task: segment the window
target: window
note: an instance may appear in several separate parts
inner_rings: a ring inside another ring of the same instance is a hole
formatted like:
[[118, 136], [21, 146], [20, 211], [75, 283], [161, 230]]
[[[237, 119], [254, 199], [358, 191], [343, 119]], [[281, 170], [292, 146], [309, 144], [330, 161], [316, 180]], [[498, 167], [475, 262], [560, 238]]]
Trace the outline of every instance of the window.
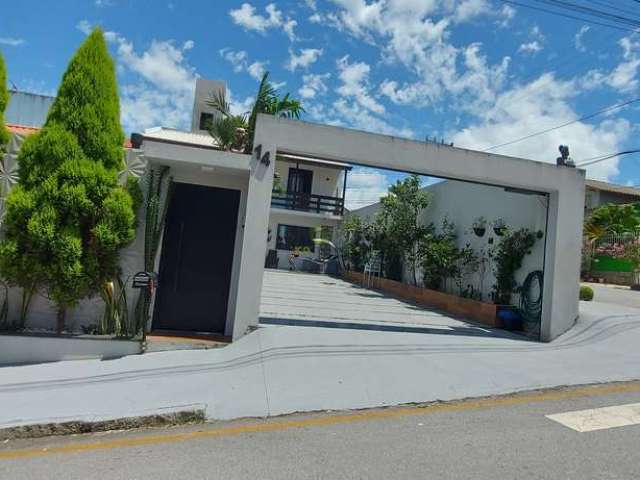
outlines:
[[285, 225], [280, 224], [278, 227], [278, 233], [277, 237], [276, 248], [282, 250], [293, 250], [296, 248], [314, 250], [315, 246], [314, 242], [312, 240], [315, 236], [315, 228], [297, 226]]
[[210, 130], [213, 124], [213, 113], [202, 112], [200, 113], [199, 128], [201, 130]]

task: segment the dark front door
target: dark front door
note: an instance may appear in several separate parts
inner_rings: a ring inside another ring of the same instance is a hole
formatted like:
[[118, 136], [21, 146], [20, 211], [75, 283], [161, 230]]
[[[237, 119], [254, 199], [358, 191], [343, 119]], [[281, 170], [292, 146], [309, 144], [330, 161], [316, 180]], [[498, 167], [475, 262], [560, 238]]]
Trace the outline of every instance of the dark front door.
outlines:
[[176, 183], [173, 189], [165, 226], [153, 325], [154, 329], [162, 329], [182, 331], [224, 333], [226, 318], [240, 195], [240, 191]]

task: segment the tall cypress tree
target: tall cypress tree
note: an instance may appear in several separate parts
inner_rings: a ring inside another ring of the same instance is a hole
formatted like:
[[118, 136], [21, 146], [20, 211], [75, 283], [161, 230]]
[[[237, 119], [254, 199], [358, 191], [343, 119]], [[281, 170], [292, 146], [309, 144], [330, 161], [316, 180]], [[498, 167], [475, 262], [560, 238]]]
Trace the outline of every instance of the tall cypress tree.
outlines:
[[66, 310], [76, 305], [80, 299], [96, 294], [119, 273], [118, 252], [135, 236], [135, 216], [132, 196], [117, 183], [117, 172], [123, 163], [123, 132], [119, 122], [119, 101], [114, 67], [101, 31], [97, 28], [87, 38], [73, 57], [63, 78], [56, 98], [42, 130], [25, 141], [18, 157], [20, 178], [19, 183], [11, 192], [7, 201], [6, 238], [0, 245], [0, 270], [12, 284], [44, 293], [58, 306], [58, 331], [63, 331]]
[[5, 62], [1, 53], [0, 54], [0, 153], [4, 152], [5, 147], [9, 140], [9, 133], [5, 127], [4, 118], [4, 113], [8, 104], [9, 96], [7, 89], [6, 82], [7, 79]]

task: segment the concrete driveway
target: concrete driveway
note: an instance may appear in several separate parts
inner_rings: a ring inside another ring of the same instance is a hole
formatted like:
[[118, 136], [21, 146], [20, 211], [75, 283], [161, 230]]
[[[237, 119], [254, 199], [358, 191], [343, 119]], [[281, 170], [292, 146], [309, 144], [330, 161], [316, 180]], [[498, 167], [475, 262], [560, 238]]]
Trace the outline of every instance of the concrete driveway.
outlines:
[[359, 286], [343, 280], [323, 275], [277, 270], [265, 270], [261, 301], [260, 325], [287, 325], [386, 331], [448, 334], [453, 335], [512, 336], [507, 332], [465, 321], [437, 310], [425, 308], [377, 291]]

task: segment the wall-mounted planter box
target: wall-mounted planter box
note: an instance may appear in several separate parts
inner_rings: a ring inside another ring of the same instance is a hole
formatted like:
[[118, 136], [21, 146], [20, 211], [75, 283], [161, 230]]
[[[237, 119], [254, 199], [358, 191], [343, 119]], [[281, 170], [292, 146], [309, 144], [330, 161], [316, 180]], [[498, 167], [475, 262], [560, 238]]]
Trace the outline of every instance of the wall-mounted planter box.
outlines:
[[[400, 282], [383, 278], [374, 277], [371, 284], [375, 288], [390, 293], [399, 297], [429, 307], [434, 307], [452, 314], [463, 317], [494, 327], [501, 328], [502, 324], [496, 315], [496, 305], [424, 288], [410, 285]], [[364, 275], [359, 272], [348, 271], [343, 273], [344, 279], [364, 285]]]

